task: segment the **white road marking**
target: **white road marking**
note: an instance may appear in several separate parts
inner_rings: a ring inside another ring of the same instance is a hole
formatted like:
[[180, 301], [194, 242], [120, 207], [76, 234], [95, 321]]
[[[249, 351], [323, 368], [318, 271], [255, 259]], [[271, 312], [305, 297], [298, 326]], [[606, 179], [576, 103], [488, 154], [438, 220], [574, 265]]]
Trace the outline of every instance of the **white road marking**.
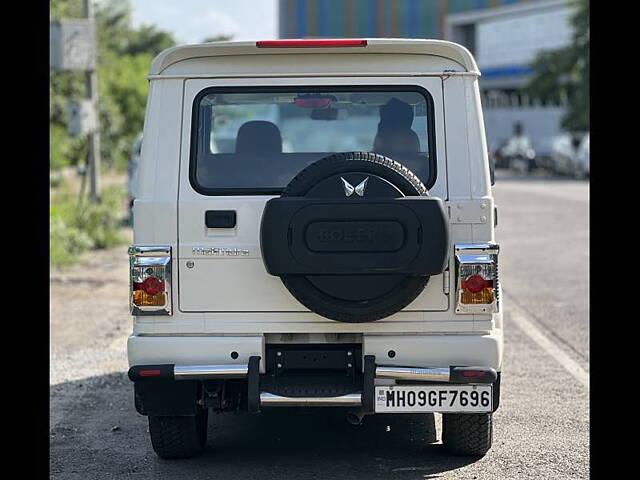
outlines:
[[559, 346], [536, 326], [517, 305], [507, 300], [507, 310], [512, 321], [517, 324], [519, 328], [533, 340], [550, 355], [579, 382], [589, 390], [589, 373], [581, 367], [578, 363], [565, 353], [563, 349]]

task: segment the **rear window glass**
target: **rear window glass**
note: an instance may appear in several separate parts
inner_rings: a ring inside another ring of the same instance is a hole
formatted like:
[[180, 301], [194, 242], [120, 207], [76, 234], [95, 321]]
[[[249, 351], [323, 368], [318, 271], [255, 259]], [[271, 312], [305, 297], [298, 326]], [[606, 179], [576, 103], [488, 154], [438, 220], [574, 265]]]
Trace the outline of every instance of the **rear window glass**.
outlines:
[[433, 129], [433, 102], [427, 91], [418, 87], [369, 87], [356, 89], [351, 87], [303, 89], [208, 89], [197, 96], [194, 106], [194, 124], [190, 174], [192, 186], [201, 193], [213, 195], [220, 194], [279, 194], [296, 174], [312, 163], [332, 153], [355, 151], [376, 152], [400, 162], [412, 170], [429, 189], [435, 180], [435, 163]]

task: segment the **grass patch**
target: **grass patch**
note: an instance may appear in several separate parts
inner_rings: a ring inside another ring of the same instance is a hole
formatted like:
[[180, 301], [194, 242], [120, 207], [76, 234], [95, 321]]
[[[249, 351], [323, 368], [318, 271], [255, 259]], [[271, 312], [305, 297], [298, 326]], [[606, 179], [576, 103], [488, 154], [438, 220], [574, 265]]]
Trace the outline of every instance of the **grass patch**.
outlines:
[[67, 266], [76, 262], [81, 254], [90, 249], [102, 249], [122, 244], [127, 240], [120, 230], [125, 214], [126, 202], [124, 188], [120, 186], [111, 186], [104, 189], [102, 195], [102, 202], [98, 204], [90, 203], [86, 198], [79, 204], [78, 193], [65, 184], [61, 184], [52, 196], [50, 207], [50, 265], [55, 268]]

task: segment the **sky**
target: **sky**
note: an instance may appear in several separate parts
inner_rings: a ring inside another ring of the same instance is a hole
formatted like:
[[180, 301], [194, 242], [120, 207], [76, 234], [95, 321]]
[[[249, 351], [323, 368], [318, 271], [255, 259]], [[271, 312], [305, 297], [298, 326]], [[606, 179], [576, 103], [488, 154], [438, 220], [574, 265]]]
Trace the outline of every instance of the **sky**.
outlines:
[[200, 43], [204, 38], [218, 35], [232, 35], [234, 40], [249, 40], [272, 39], [278, 37], [278, 0], [131, 0], [133, 11], [133, 23], [136, 28], [142, 24], [154, 24], [161, 29], [172, 32], [178, 43]]

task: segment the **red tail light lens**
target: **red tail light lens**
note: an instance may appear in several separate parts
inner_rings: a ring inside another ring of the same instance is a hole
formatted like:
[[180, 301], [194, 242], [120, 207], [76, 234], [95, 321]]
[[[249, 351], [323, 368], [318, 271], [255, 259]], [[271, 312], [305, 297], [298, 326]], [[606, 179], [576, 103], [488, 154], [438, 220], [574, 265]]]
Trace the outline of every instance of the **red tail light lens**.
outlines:
[[493, 280], [485, 280], [482, 276], [478, 275], [472, 275], [461, 281], [461, 287], [473, 293], [477, 293], [481, 291], [485, 288], [493, 288]]
[[367, 46], [367, 40], [359, 39], [314, 39], [312, 40], [279, 40], [257, 41], [255, 45], [259, 48], [307, 48], [330, 47], [363, 47]]
[[480, 378], [485, 376], [487, 372], [482, 371], [472, 370], [465, 370], [467, 371], [463, 371], [462, 375], [465, 377], [469, 377], [471, 378], [475, 377]]
[[142, 289], [149, 295], [156, 295], [164, 290], [164, 282], [156, 277], [147, 277], [142, 284]]

